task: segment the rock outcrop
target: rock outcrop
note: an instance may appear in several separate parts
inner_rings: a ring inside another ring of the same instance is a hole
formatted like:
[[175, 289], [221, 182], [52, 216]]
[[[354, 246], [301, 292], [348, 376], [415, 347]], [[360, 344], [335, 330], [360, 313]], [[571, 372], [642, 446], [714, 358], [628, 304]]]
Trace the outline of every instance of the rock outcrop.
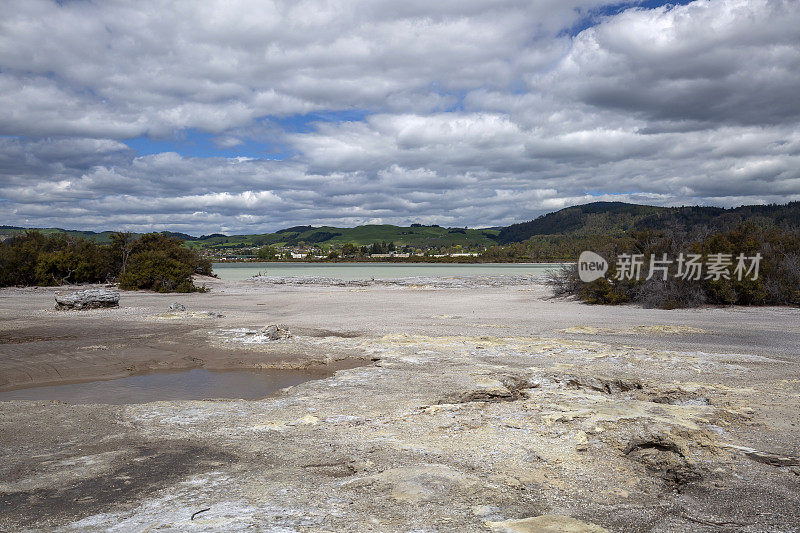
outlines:
[[120, 293], [116, 291], [105, 289], [88, 289], [86, 290], [63, 292], [59, 292], [55, 294], [56, 305], [56, 309], [63, 310], [74, 310], [116, 307], [119, 305]]
[[272, 340], [277, 340], [291, 338], [292, 336], [288, 329], [286, 329], [278, 325], [269, 325], [261, 330], [260, 333], [265, 336]]

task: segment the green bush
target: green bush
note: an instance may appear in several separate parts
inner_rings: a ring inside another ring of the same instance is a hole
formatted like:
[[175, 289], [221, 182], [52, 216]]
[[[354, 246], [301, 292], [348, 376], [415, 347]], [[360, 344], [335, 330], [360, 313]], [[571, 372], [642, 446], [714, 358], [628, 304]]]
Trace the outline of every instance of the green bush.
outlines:
[[[641, 231], [630, 233], [630, 242], [618, 241], [593, 249], [609, 262], [609, 270], [605, 277], [589, 283], [581, 283], [575, 265], [551, 275], [548, 281], [557, 296], [573, 296], [588, 303], [599, 304], [616, 304], [632, 302], [645, 306], [665, 309], [691, 307], [707, 304], [730, 305], [800, 305], [800, 231], [774, 227], [767, 228], [751, 223], [744, 223], [731, 230], [715, 232], [702, 238], [690, 239], [686, 235]], [[656, 276], [649, 280], [644, 279], [647, 273], [647, 260], [653, 255], [674, 260], [681, 253], [701, 254], [704, 258], [717, 253], [733, 255], [733, 263], [740, 252], [749, 258], [761, 253], [759, 275], [756, 280], [749, 276], [715, 279], [686, 280], [675, 277], [677, 267], [674, 263], [670, 266], [667, 279]], [[616, 279], [616, 258], [620, 253], [645, 255], [641, 279]]]
[[142, 236], [132, 243], [129, 259], [119, 277], [120, 287], [124, 289], [145, 289], [160, 292], [190, 292], [201, 290], [192, 283], [192, 274], [212, 275], [210, 261], [201, 259], [196, 251], [183, 247], [181, 241], [162, 234], [151, 233]]
[[52, 286], [68, 283], [93, 283], [106, 281], [114, 277], [113, 267], [105, 246], [83, 239], [60, 235], [48, 236], [35, 231], [27, 231], [0, 244], [0, 286], [25, 285]]
[[201, 259], [196, 252], [182, 246], [181, 241], [162, 234], [147, 234], [137, 238], [130, 234], [112, 234], [110, 245], [102, 245], [90, 240], [62, 235], [45, 235], [36, 231], [28, 231], [0, 243], [0, 286], [55, 286], [64, 284], [97, 283], [119, 280], [121, 288], [184, 292], [200, 290], [192, 284], [192, 274], [212, 275], [210, 261]]
[[147, 250], [134, 255], [129, 262], [126, 271], [120, 275], [119, 282], [121, 288], [130, 290], [135, 289], [145, 289], [160, 292], [192, 292], [196, 289], [192, 282], [193, 269], [191, 265], [174, 258], [167, 252], [160, 250]]
[[344, 257], [352, 257], [356, 256], [359, 252], [359, 248], [351, 243], [347, 243], [342, 246], [341, 251], [341, 255]]

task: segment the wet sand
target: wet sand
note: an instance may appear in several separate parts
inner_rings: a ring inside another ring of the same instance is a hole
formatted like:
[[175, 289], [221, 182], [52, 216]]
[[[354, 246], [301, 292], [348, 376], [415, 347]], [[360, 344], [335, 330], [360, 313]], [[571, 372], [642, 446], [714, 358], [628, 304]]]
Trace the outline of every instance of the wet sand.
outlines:
[[0, 402], [20, 400], [37, 401], [56, 401], [72, 404], [112, 404], [116, 405], [139, 404], [160, 401], [200, 400], [211, 399], [237, 399], [258, 400], [263, 399], [282, 389], [297, 385], [306, 381], [330, 377], [334, 373], [324, 368], [316, 370], [301, 369], [235, 370], [209, 370], [197, 368], [186, 370], [152, 372], [120, 378], [19, 388], [0, 392]]
[[[791, 530], [800, 526], [796, 511], [800, 506], [800, 308], [714, 308], [668, 311], [623, 307], [598, 307], [550, 298], [541, 284], [435, 286], [422, 284], [343, 286], [207, 281], [210, 293], [181, 295], [123, 292], [119, 308], [76, 312], [52, 311], [54, 289], [2, 289], [0, 297], [0, 390], [179, 369], [310, 368], [336, 371], [331, 378], [305, 382], [261, 401], [175, 401], [123, 406], [25, 402], [0, 402], [0, 529], [104, 530], [108, 528], [222, 529], [353, 530], [527, 531], [532, 525], [572, 523], [576, 531]], [[260, 328], [281, 323], [295, 334], [289, 340], [251, 342]], [[187, 306], [185, 314], [167, 311], [174, 300]]]

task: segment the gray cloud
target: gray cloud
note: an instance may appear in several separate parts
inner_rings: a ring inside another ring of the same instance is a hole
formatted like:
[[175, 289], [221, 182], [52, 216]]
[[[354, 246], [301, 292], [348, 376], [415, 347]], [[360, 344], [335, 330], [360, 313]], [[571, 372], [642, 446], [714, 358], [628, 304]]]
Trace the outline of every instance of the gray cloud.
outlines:
[[219, 133], [266, 115], [285, 115], [322, 109], [385, 108], [425, 110], [452, 104], [446, 93], [485, 85], [502, 86], [518, 78], [542, 51], [528, 45], [532, 38], [549, 36], [576, 20], [577, 10], [600, 6], [604, 0], [542, 0], [535, 5], [521, 1], [402, 2], [365, 0], [345, 2], [297, 1], [175, 2], [71, 2], [60, 7], [45, 0], [31, 0], [5, 8], [0, 31], [0, 133], [15, 135], [73, 135], [124, 138], [144, 134], [164, 135], [176, 128], [196, 128]]
[[648, 10], [629, 10], [581, 33], [574, 41], [570, 51], [552, 72], [532, 76], [531, 84], [545, 91], [559, 90], [593, 106], [636, 112], [650, 121], [691, 121], [712, 127], [717, 124], [764, 125], [796, 123], [800, 115], [800, 99], [796, 96], [800, 82], [800, 10], [793, 0], [696, 1], [686, 6]]
[[[70, 2], [63, 5], [32, 0], [5, 6], [0, 26], [0, 136], [0, 198], [0, 223], [84, 228], [169, 229], [199, 233], [273, 230], [295, 224], [436, 223], [462, 226], [507, 224], [579, 202], [610, 199], [665, 205], [704, 203], [724, 206], [800, 199], [800, 29], [800, 11], [788, 0], [703, 0], [672, 8], [632, 9], [605, 18], [572, 38], [564, 32], [603, 0], [391, 2], [170, 2]], [[171, 136], [188, 128], [210, 133], [216, 147], [235, 150], [249, 142], [283, 146], [290, 156], [284, 160], [185, 156], [170, 152], [139, 156], [122, 141], [142, 135]], [[345, 109], [366, 112], [365, 120], [321, 122], [305, 133], [283, 131], [270, 117]]]

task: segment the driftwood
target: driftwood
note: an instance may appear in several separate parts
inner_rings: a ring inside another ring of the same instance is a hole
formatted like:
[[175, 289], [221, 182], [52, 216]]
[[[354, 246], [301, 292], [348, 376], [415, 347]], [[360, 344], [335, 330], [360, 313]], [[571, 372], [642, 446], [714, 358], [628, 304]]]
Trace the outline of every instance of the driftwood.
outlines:
[[62, 310], [103, 308], [110, 307], [117, 307], [119, 304], [120, 294], [116, 291], [104, 289], [89, 289], [85, 290], [66, 292], [59, 292], [55, 294], [56, 305], [56, 309]]

